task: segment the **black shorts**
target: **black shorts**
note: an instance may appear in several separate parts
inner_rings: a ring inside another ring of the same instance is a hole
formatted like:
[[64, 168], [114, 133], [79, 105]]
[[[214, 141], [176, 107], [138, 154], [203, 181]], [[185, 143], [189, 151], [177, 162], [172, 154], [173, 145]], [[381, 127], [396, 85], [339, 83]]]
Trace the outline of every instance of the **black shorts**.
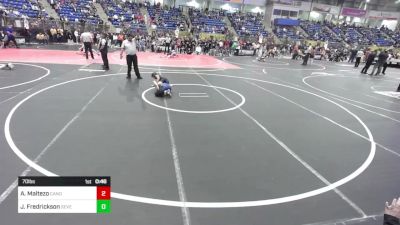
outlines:
[[155, 96], [158, 97], [164, 97], [164, 91], [160, 90], [158, 90], [155, 92]]

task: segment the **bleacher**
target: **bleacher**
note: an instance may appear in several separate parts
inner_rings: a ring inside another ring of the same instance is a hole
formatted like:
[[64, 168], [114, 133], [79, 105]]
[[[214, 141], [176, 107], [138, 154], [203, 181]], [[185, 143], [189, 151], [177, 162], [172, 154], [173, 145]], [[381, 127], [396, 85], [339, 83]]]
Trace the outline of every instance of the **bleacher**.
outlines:
[[31, 2], [28, 0], [0, 0], [0, 5], [2, 9], [8, 11], [7, 15], [13, 17], [20, 17], [25, 16], [31, 18], [36, 18], [40, 16], [47, 17], [47, 13], [41, 11], [40, 6], [36, 3]]
[[375, 44], [379, 46], [390, 46], [394, 44], [394, 41], [388, 38], [386, 34], [380, 30], [376, 28], [370, 28], [362, 27], [358, 27], [357, 29], [360, 33], [364, 35], [365, 38], [369, 40], [369, 44]]
[[139, 31], [140, 32], [148, 32], [145, 23], [144, 18], [140, 11], [138, 4], [126, 1], [125, 3], [114, 1], [116, 0], [104, 0], [101, 5], [109, 18], [110, 22], [116, 27], [121, 28], [126, 28], [128, 27], [131, 31], [135, 32]]
[[359, 27], [347, 26], [331, 26], [332, 30], [346, 42], [349, 44], [369, 45], [386, 46], [390, 46], [396, 42], [390, 38], [388, 38], [392, 35], [388, 35], [376, 28]]
[[262, 14], [258, 14], [250, 13], [240, 15], [239, 13], [228, 13], [227, 16], [236, 32], [240, 37], [251, 36], [257, 36], [261, 33], [265, 38], [268, 34], [265, 30], [262, 23], [263, 19], [264, 16]]
[[285, 26], [275, 25], [274, 33], [275, 33], [278, 38], [283, 39], [288, 39], [292, 41], [299, 41], [303, 38], [301, 36], [297, 34], [296, 28], [292, 26]]
[[201, 11], [197, 9], [190, 9], [189, 12], [190, 19], [193, 27], [196, 31], [196, 32], [215, 33], [219, 33], [224, 34], [226, 31], [226, 25], [223, 20], [224, 13], [221, 11]]
[[394, 36], [391, 36], [395, 42], [395, 46], [400, 47], [400, 31], [397, 32], [392, 35]]
[[148, 5], [147, 8], [148, 13], [151, 18], [153, 24], [157, 26], [157, 30], [164, 31], [169, 31], [174, 30], [178, 27], [183, 27], [181, 28], [186, 29], [186, 23], [185, 18], [181, 11], [181, 9], [177, 8], [164, 9], [159, 5]]
[[380, 30], [385, 34], [392, 39], [393, 43], [394, 46], [396, 47], [400, 47], [400, 30], [393, 31], [386, 28], [381, 28]]
[[358, 32], [356, 27], [346, 26], [331, 26], [332, 31], [334, 32], [341, 38], [346, 42], [350, 44], [354, 44], [357, 43], [361, 45], [367, 45], [371, 44], [371, 41], [367, 38], [365, 38], [362, 34]]
[[57, 0], [57, 4], [59, 4], [59, 8], [57, 9], [56, 10], [61, 18], [65, 20], [67, 20], [71, 22], [80, 22], [84, 21], [85, 23], [94, 24], [98, 24], [100, 20], [94, 9], [93, 2], [92, 0], [77, 0], [75, 3], [69, 0], [61, 2]]
[[341, 39], [331, 34], [328, 29], [325, 25], [318, 22], [305, 21], [301, 21], [300, 25], [305, 32], [309, 35], [309, 39], [316, 41], [327, 41], [331, 43], [338, 43], [342, 40]]
[[[366, 46], [375, 45], [384, 47], [391, 46], [400, 47], [400, 31], [394, 32], [387, 29], [381, 29], [347, 25], [336, 25], [326, 22], [300, 21], [300, 27], [310, 36], [306, 38], [308, 39], [316, 41], [327, 41], [331, 44], [339, 43], [342, 41], [352, 45], [354, 44]], [[281, 39], [289, 39], [293, 41], [302, 40], [301, 36], [296, 34], [296, 28], [292, 26], [280, 26], [276, 25], [274, 31], [277, 37]], [[329, 30], [330, 28], [337, 36], [333, 36]]]

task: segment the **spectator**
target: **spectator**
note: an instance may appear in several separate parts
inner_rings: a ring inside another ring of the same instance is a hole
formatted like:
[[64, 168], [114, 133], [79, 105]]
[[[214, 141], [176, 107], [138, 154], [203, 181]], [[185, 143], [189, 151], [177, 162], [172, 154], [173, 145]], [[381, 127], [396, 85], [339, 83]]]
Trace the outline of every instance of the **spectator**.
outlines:
[[305, 57], [304, 57], [302, 65], [307, 65], [308, 60], [310, 57], [313, 47], [310, 45], [305, 52]]
[[44, 36], [41, 32], [37, 34], [36, 37], [37, 40], [39, 44], [44, 44], [44, 40], [43, 42], [44, 38]]
[[393, 55], [392, 54], [388, 54], [388, 57], [386, 61], [383, 66], [383, 69], [382, 74], [385, 75], [386, 70], [388, 66], [389, 61], [393, 58]]
[[386, 50], [384, 51], [382, 51], [378, 56], [378, 60], [373, 69], [372, 73], [369, 75], [373, 76], [376, 69], [377, 69], [377, 73], [374, 75], [376, 76], [380, 75], [381, 71], [381, 70], [383, 66], [386, 62], [388, 57], [388, 54]]
[[355, 58], [356, 58], [357, 54], [357, 52], [358, 52], [356, 48], [353, 48], [350, 52], [350, 56], [348, 62], [353, 63]]
[[299, 55], [299, 47], [296, 43], [293, 48], [292, 60], [298, 59], [297, 58]]
[[117, 44], [120, 48], [122, 44], [122, 43], [124, 40], [124, 36], [121, 32], [119, 35], [118, 33], [117, 40]]
[[75, 43], [79, 43], [80, 41], [79, 34], [78, 30], [75, 30], [74, 33], [74, 39], [75, 37], [74, 41]]
[[361, 73], [366, 74], [367, 74], [367, 72], [369, 68], [372, 64], [376, 56], [377, 52], [377, 50], [374, 50], [376, 51], [366, 54], [368, 55], [366, 61], [366, 63], [364, 67], [361, 72]]
[[13, 29], [11, 25], [9, 25], [9, 26], [6, 30], [7, 39], [4, 44], [4, 48], [8, 47], [10, 42], [14, 42], [12, 43], [14, 44], [16, 48], [20, 48], [19, 47], [16, 41], [15, 37], [13, 33]]
[[361, 61], [361, 59], [364, 55], [364, 52], [362, 50], [358, 50], [357, 55], [356, 53], [356, 58], [355, 67], [357, 68], [359, 65]]

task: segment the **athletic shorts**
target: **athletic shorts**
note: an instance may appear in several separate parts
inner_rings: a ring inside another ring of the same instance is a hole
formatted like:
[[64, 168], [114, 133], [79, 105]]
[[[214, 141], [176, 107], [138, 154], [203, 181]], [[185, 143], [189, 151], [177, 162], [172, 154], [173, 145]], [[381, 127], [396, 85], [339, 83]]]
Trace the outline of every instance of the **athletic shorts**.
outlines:
[[155, 92], [155, 96], [158, 97], [164, 97], [164, 91], [160, 90], [158, 90]]

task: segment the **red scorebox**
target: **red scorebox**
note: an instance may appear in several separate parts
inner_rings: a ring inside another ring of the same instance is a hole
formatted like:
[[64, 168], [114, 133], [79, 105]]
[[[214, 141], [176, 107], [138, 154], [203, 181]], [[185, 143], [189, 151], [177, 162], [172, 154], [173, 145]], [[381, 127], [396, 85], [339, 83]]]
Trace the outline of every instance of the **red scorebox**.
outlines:
[[111, 190], [110, 186], [98, 186], [97, 189], [97, 200], [110, 200], [110, 194]]

